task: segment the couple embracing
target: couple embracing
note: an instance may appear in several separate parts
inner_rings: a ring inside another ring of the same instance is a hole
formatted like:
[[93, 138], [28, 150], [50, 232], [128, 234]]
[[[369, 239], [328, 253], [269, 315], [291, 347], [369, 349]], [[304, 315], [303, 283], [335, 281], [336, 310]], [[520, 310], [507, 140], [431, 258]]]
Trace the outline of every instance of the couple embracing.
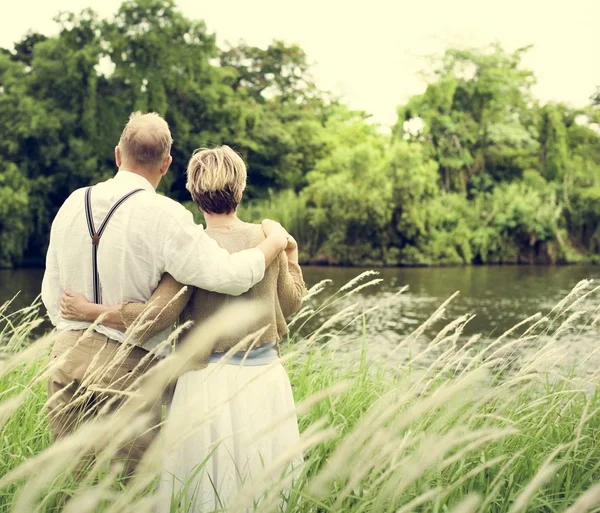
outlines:
[[[234, 296], [263, 301], [269, 307], [254, 327], [263, 329], [258, 341], [232, 355], [224, 355], [240, 342], [240, 338], [220, 338], [194, 368], [178, 378], [164, 426], [168, 449], [164, 455], [158, 495], [158, 513], [171, 511], [173, 497], [189, 511], [212, 511], [228, 506], [245, 480], [280, 458], [300, 439], [290, 383], [278, 355], [278, 343], [287, 332], [286, 317], [298, 309], [306, 290], [298, 260], [297, 242], [277, 222], [266, 220], [260, 225], [243, 222], [235, 215], [246, 185], [246, 168], [242, 158], [227, 146], [196, 151], [188, 163], [186, 187], [206, 220], [206, 230], [194, 223], [192, 214], [180, 204], [155, 192], [171, 163], [171, 134], [166, 121], [156, 114], [132, 113], [115, 150], [118, 172], [112, 179], [72, 193], [59, 211], [52, 225], [41, 297], [58, 334], [50, 357], [54, 360], [48, 384], [49, 421], [55, 440], [74, 432], [78, 425], [109, 409], [118, 409], [124, 391], [130, 391], [138, 380], [164, 356], [161, 345], [177, 322], [193, 321], [197, 325], [223, 307]], [[155, 438], [163, 421], [163, 404], [159, 399], [144, 406], [151, 421], [147, 429], [123, 445], [115, 456], [129, 476]], [[149, 303], [153, 308], [144, 314], [151, 324], [132, 340], [125, 332], [139, 318]], [[183, 439], [175, 423], [177, 417], [199, 427]], [[127, 355], [112, 365], [125, 348]], [[185, 343], [185, 330], [179, 343]]]

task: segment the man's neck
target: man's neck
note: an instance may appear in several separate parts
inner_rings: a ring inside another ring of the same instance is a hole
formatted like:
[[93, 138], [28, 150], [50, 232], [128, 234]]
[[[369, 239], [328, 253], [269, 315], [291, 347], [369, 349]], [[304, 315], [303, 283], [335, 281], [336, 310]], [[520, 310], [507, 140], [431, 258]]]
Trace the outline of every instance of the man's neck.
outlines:
[[206, 223], [207, 228], [231, 227], [238, 224], [243, 223], [237, 216], [236, 212], [226, 214], [215, 214], [203, 213]]
[[119, 171], [125, 172], [129, 172], [140, 176], [147, 180], [153, 187], [156, 190], [160, 182], [162, 177], [159, 173], [147, 170], [142, 168], [129, 166], [123, 166], [119, 168]]

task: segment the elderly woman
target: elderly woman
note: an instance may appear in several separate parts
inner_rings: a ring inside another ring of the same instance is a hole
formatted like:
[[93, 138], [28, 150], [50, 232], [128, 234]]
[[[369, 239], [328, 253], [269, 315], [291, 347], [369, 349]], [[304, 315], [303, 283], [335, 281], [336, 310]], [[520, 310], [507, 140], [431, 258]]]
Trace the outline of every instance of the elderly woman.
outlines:
[[[219, 510], [232, 501], [245, 480], [280, 459], [300, 439], [290, 381], [278, 357], [277, 344], [288, 331], [285, 319], [299, 308], [306, 289], [298, 262], [298, 247], [291, 236], [289, 246], [266, 271], [264, 279], [241, 297], [248, 299], [260, 299], [268, 304], [268, 312], [253, 328], [268, 327], [250, 350], [224, 359], [225, 353], [239, 343], [241, 339], [220, 339], [198, 368], [181, 376], [177, 382], [165, 429], [168, 448], [159, 490], [159, 512], [170, 512], [172, 502], [190, 512]], [[188, 165], [187, 189], [206, 220], [206, 232], [228, 251], [235, 252], [254, 247], [265, 238], [261, 225], [243, 222], [235, 215], [246, 185], [246, 167], [240, 156], [227, 146], [196, 151]], [[144, 331], [144, 338], [155, 336], [177, 320], [200, 323], [234, 298], [196, 288], [176, 297], [183, 286], [165, 274], [149, 302], [153, 312], [159, 312], [150, 328]], [[63, 299], [61, 315], [66, 318], [92, 321], [105, 313], [105, 324], [124, 329], [132, 325], [147, 305], [134, 303], [113, 306], [91, 304], [82, 295], [67, 293]]]

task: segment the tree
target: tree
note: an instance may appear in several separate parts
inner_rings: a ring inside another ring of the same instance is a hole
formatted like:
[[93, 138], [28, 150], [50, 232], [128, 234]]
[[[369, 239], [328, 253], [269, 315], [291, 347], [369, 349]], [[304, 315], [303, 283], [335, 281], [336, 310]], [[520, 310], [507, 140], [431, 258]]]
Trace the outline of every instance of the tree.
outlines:
[[[408, 104], [398, 109], [398, 121], [393, 129], [394, 139], [399, 140], [407, 137], [421, 142], [429, 148], [431, 156], [438, 161], [441, 183], [446, 191], [466, 191], [470, 185], [481, 187], [483, 174], [487, 174], [493, 181], [510, 180], [522, 175], [523, 170], [533, 165], [537, 158], [537, 143], [535, 139], [535, 124], [526, 108], [530, 101], [530, 88], [533, 82], [532, 72], [520, 68], [521, 56], [528, 48], [520, 49], [510, 55], [496, 45], [487, 51], [448, 50], [435, 68], [432, 79], [424, 94], [411, 98]], [[406, 133], [405, 124], [416, 117], [423, 121], [423, 130], [416, 137]]]
[[15, 164], [0, 162], [0, 267], [9, 267], [22, 260], [31, 230], [29, 196], [29, 185], [27, 180], [19, 171]]
[[242, 41], [237, 45], [231, 46], [220, 54], [221, 66], [235, 70], [236, 75], [231, 87], [237, 92], [242, 89], [257, 102], [262, 103], [275, 99], [282, 103], [309, 103], [314, 100], [318, 103], [322, 96], [309, 72], [310, 67], [305, 53], [297, 44], [288, 45], [282, 41], [275, 41], [265, 49], [248, 45]]
[[376, 133], [374, 127], [366, 124], [362, 113], [339, 109], [326, 125], [331, 153], [317, 163], [314, 170], [308, 174], [308, 185], [302, 193], [308, 209], [309, 222], [314, 234], [312, 251], [321, 259], [336, 263], [355, 264], [362, 262], [385, 262], [392, 211], [391, 183], [386, 175], [386, 138]]
[[559, 107], [554, 105], [548, 104], [542, 110], [542, 122], [540, 132], [541, 154], [541, 162], [543, 173], [546, 179], [550, 181], [558, 181], [563, 179], [568, 163], [568, 154], [567, 131]]
[[182, 202], [189, 201], [184, 170], [190, 155], [198, 147], [228, 144], [241, 153], [248, 165], [248, 191], [240, 214], [255, 221], [265, 215], [283, 220], [302, 241], [306, 258], [334, 263], [368, 264], [397, 264], [555, 262], [592, 258], [600, 249], [600, 93], [587, 108], [573, 109], [561, 104], [541, 105], [531, 98], [532, 73], [520, 65], [525, 48], [509, 54], [497, 46], [482, 50], [449, 50], [435, 64], [426, 90], [398, 108], [398, 120], [390, 137], [379, 132], [364, 112], [353, 111], [314, 84], [307, 56], [299, 46], [276, 41], [264, 49], [241, 42], [222, 51], [203, 22], [186, 18], [172, 0], [126, 0], [113, 18], [101, 19], [91, 10], [57, 16], [58, 34], [52, 37], [30, 32], [11, 49], [0, 50], [0, 233], [0, 267], [43, 261], [51, 222], [59, 206], [73, 190], [108, 178], [115, 172], [114, 147], [130, 112], [154, 110], [166, 117], [174, 137], [173, 164], [159, 191]]
[[235, 124], [235, 114], [229, 110], [228, 99], [231, 89], [224, 81], [224, 74], [209, 62], [218, 56], [214, 35], [209, 34], [203, 22], [189, 20], [177, 9], [173, 0], [140, 0], [124, 2], [114, 19], [103, 23], [102, 32], [107, 42], [107, 56], [115, 67], [110, 79], [111, 85], [118, 89], [124, 100], [123, 113], [137, 110], [157, 112], [165, 117], [169, 123], [176, 144], [173, 149], [174, 160], [171, 171], [161, 185], [161, 191], [169, 193], [178, 199], [187, 199], [185, 188], [185, 167], [190, 155], [196, 148], [222, 142], [227, 120]]
[[237, 98], [241, 98], [251, 123], [246, 124], [243, 131], [232, 135], [237, 148], [247, 160], [251, 174], [249, 192], [251, 196], [260, 196], [270, 189], [293, 189], [297, 191], [306, 185], [306, 175], [324, 155], [323, 126], [335, 108], [335, 102], [317, 88], [310, 73], [310, 67], [304, 52], [298, 45], [288, 45], [281, 41], [275, 41], [265, 49], [247, 45], [242, 41], [236, 46], [231, 46], [220, 54], [220, 65], [230, 73], [229, 82]]
[[12, 59], [30, 66], [32, 62], [33, 52], [35, 45], [48, 39], [46, 35], [34, 32], [27, 33], [20, 42], [15, 43], [13, 52], [10, 52]]

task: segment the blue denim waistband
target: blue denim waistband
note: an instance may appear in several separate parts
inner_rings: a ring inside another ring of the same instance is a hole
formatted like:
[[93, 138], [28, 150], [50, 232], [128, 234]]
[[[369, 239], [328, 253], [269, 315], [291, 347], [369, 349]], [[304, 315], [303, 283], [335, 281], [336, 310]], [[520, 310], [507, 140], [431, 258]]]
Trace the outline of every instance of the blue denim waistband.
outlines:
[[223, 360], [225, 364], [248, 366], [258, 366], [271, 364], [279, 359], [279, 357], [276, 346], [276, 342], [264, 344], [250, 351], [242, 351], [233, 354], [226, 359], [225, 358], [226, 353], [212, 353], [210, 356], [209, 363], [217, 363]]

